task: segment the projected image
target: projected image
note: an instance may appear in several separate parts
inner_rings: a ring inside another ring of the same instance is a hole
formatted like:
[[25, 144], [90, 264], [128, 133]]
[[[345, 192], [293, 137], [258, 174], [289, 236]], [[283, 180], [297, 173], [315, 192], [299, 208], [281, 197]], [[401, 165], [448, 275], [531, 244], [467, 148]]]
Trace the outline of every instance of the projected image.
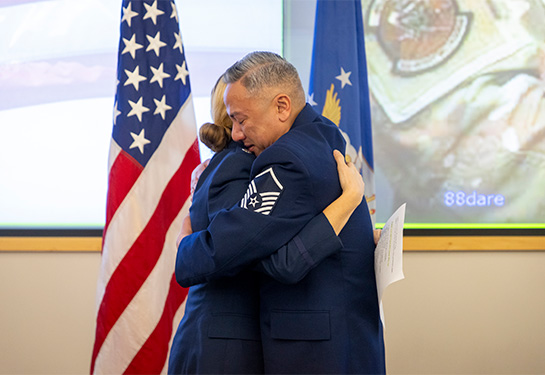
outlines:
[[98, 226], [104, 221], [108, 148], [111, 131], [112, 99], [115, 89], [116, 50], [120, 7], [109, 0], [83, 0], [79, 1], [0, 1], [0, 128], [4, 141], [0, 151], [0, 227], [57, 227]]
[[433, 1], [377, 0], [365, 1], [363, 10], [373, 119], [375, 161], [381, 170], [381, 184], [377, 184], [378, 213], [407, 202], [407, 223], [543, 223], [545, 219], [545, 201], [542, 197], [545, 185], [545, 26], [545, 6], [542, 0], [437, 0]]
[[[377, 201], [377, 222], [384, 222], [397, 207], [407, 202], [406, 223], [478, 223], [511, 224], [545, 223], [545, 201], [542, 197], [545, 184], [545, 6], [544, 0], [362, 0], [372, 110]], [[0, 0], [0, 130], [4, 141], [0, 151], [0, 228], [101, 228], [104, 223], [109, 142], [111, 137], [122, 0]], [[194, 99], [197, 126], [209, 120], [209, 93], [217, 77], [233, 62], [252, 50], [282, 51], [282, 0], [218, 0], [178, 1], [177, 5]], [[242, 14], [254, 14], [236, 27], [226, 27], [225, 19], [235, 19]], [[200, 148], [203, 160], [211, 155], [205, 146]]]
[[[117, 0], [0, 0], [0, 130], [3, 141], [0, 150], [0, 229], [53, 228], [103, 228], [105, 217], [109, 145], [112, 132], [119, 32], [123, 1]], [[249, 51], [260, 49], [282, 52], [282, 0], [239, 0], [226, 2], [222, 0], [200, 0], [196, 1], [177, 1], [182, 35], [188, 63], [197, 126], [210, 119], [209, 96], [216, 79], [226, 68]], [[236, 27], [225, 27], [225, 20], [240, 14], [243, 10], [256, 16]], [[207, 147], [200, 147], [203, 158], [209, 157]]]

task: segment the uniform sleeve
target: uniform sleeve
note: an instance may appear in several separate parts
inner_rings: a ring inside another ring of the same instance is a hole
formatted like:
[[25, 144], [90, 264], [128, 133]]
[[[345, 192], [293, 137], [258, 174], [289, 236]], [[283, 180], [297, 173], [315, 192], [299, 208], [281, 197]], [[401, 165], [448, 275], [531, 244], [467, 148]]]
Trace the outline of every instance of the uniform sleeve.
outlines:
[[300, 281], [315, 267], [322, 261], [342, 249], [343, 245], [341, 240], [335, 233], [329, 222], [323, 213], [321, 213], [313, 218], [293, 239], [270, 256], [259, 262], [255, 268], [255, 270], [263, 273], [282, 283], [289, 284], [293, 284]]
[[[219, 211], [206, 230], [193, 233], [182, 240], [178, 249], [175, 272], [178, 283], [184, 287], [198, 284], [222, 277], [235, 275], [242, 269], [255, 263], [259, 260], [269, 256], [289, 242], [311, 219], [322, 211], [325, 207], [317, 206], [309, 174], [303, 163], [287, 149], [275, 148], [274, 157], [267, 159], [259, 165], [260, 173], [251, 182], [241, 204], [226, 210]], [[293, 250], [296, 242], [290, 248], [286, 247], [285, 251]]]

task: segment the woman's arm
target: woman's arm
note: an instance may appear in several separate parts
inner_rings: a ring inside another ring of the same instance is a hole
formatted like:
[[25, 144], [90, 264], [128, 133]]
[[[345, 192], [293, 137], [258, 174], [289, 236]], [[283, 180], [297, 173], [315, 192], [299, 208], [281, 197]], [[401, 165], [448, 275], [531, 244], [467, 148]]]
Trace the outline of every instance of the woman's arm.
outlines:
[[254, 268], [258, 271], [267, 274], [279, 282], [290, 284], [297, 283], [307, 275], [309, 271], [318, 265], [321, 261], [343, 248], [342, 242], [338, 236], [356, 208], [362, 201], [364, 194], [364, 183], [362, 177], [352, 163], [345, 163], [344, 157], [339, 151], [335, 150], [334, 155], [341, 185], [343, 191], [340, 197], [333, 202], [319, 215], [314, 218], [290, 241], [269, 257], [264, 259]]
[[328, 206], [323, 212], [337, 235], [339, 234], [356, 208], [361, 202], [363, 198], [365, 186], [362, 177], [352, 162], [345, 163], [345, 158], [338, 150], [334, 150], [334, 156], [337, 163], [337, 167], [340, 183], [343, 191], [341, 196]]
[[[257, 260], [257, 269], [282, 282], [291, 284], [300, 280], [323, 260], [343, 248], [342, 242], [337, 235], [342, 229], [355, 209], [360, 204], [363, 197], [364, 185], [361, 176], [351, 163], [346, 164], [341, 153], [337, 151], [334, 154], [343, 194], [320, 214], [313, 218], [306, 224], [299, 227], [299, 232], [294, 231], [293, 221], [253, 214], [241, 209], [229, 210], [220, 216], [221, 223], [214, 226], [222, 229], [221, 234], [209, 231], [191, 235], [190, 225], [185, 226], [188, 230], [180, 235], [180, 239], [187, 235], [179, 246], [176, 271], [178, 282], [184, 286], [188, 286], [235, 274], [239, 271], [244, 263], [249, 266]], [[277, 241], [284, 237], [285, 246], [270, 249], [273, 237]], [[231, 244], [234, 253], [225, 252]], [[180, 256], [181, 251], [187, 252], [187, 256]]]

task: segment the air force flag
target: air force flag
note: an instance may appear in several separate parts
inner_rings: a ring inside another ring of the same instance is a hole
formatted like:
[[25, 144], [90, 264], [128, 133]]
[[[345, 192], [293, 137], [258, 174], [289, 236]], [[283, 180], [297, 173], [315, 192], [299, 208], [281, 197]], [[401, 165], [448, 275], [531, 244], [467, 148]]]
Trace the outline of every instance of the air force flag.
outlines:
[[269, 215], [274, 207], [283, 189], [282, 185], [274, 173], [273, 169], [269, 168], [258, 175], [252, 180], [245, 195], [240, 204], [241, 207], [251, 211], [260, 213], [265, 215]]
[[365, 194], [373, 224], [375, 223], [375, 195], [371, 121], [362, 15], [361, 0], [317, 0], [315, 31], [308, 102], [339, 127], [347, 143], [346, 159], [353, 162], [363, 176], [365, 184]]

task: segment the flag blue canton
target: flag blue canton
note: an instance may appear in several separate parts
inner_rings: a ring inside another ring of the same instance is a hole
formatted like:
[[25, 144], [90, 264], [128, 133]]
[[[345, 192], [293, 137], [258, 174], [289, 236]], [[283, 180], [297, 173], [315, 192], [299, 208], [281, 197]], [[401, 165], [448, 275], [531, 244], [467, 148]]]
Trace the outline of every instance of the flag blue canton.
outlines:
[[120, 46], [118, 55], [117, 82], [117, 90], [115, 99], [113, 137], [120, 147], [144, 167], [160, 144], [165, 133], [190, 94], [190, 83], [179, 26], [177, 11], [173, 1], [131, 1], [123, 0]]
[[348, 159], [354, 163], [364, 178], [366, 197], [373, 220], [375, 211], [375, 200], [373, 171], [374, 167], [370, 108], [361, 1], [357, 0], [317, 0], [314, 41], [308, 101], [316, 110], [339, 126], [347, 143], [346, 155]]

